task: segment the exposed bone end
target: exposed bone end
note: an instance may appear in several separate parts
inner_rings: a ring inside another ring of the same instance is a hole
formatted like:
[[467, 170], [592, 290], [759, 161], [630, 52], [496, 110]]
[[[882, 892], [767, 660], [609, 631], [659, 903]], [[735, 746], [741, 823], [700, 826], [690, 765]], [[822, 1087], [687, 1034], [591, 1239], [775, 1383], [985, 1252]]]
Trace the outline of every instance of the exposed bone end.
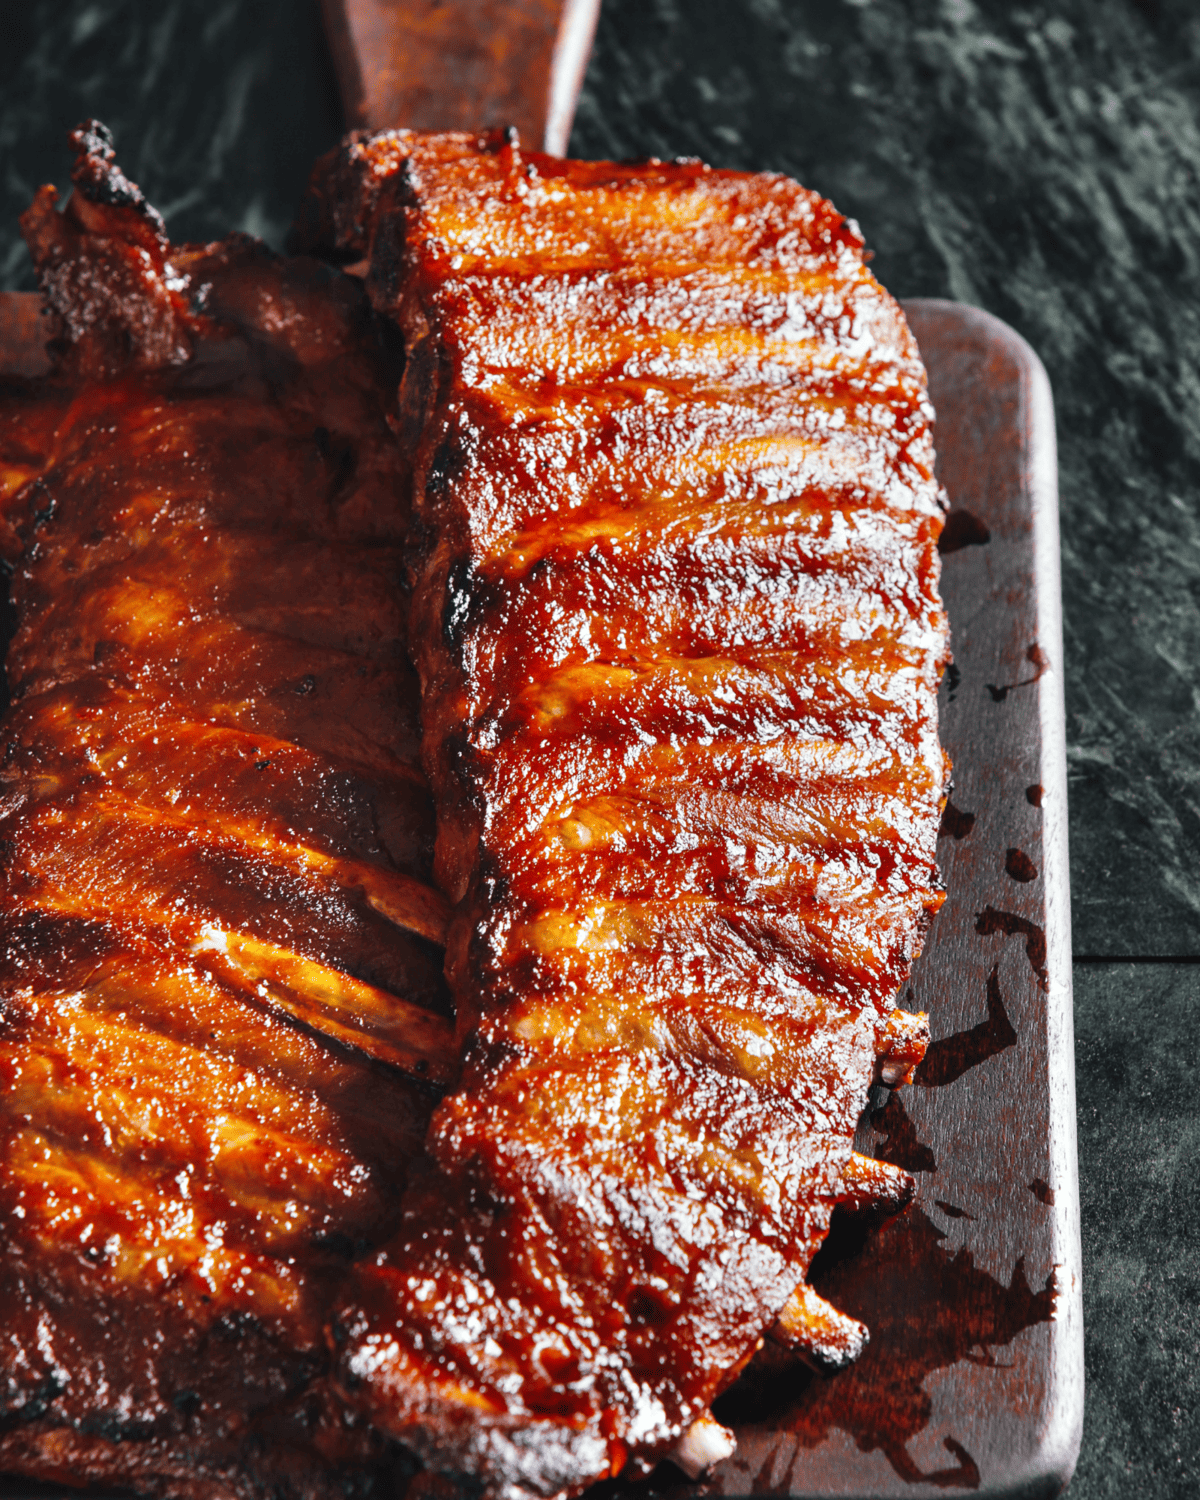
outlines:
[[869, 1341], [869, 1330], [865, 1325], [841, 1312], [823, 1299], [806, 1283], [801, 1283], [786, 1304], [769, 1336], [773, 1341], [790, 1349], [823, 1374], [843, 1369], [857, 1360]]
[[901, 1167], [854, 1152], [843, 1170], [842, 1185], [845, 1204], [855, 1209], [869, 1207], [898, 1211], [910, 1202], [915, 1192], [915, 1178]]
[[695, 1420], [668, 1456], [691, 1480], [698, 1480], [716, 1464], [731, 1456], [737, 1447], [733, 1432], [721, 1425], [710, 1413], [705, 1413]]
[[882, 1082], [892, 1088], [909, 1082], [913, 1071], [921, 1062], [930, 1043], [929, 1017], [926, 1012], [910, 1013], [897, 1008], [892, 1013], [878, 1040], [877, 1052], [880, 1059], [880, 1075]]
[[449, 906], [444, 896], [434, 888], [400, 874], [390, 872], [385, 880], [370, 867], [357, 866], [354, 872], [365, 891], [369, 905], [391, 923], [444, 947], [449, 919]]
[[443, 1017], [305, 955], [240, 932], [225, 931], [210, 922], [202, 928], [191, 950], [210, 972], [272, 1010], [285, 1013], [316, 1033], [362, 1052], [413, 1077], [441, 1087], [453, 1085], [458, 1072], [454, 1026]]

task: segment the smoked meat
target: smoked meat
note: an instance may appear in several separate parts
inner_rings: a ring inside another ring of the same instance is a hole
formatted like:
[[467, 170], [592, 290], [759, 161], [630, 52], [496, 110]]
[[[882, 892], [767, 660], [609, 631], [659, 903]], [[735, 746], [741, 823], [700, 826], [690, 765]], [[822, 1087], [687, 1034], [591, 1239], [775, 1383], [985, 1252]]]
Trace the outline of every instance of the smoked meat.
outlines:
[[437, 1092], [429, 1085], [451, 1056], [440, 942], [445, 905], [429, 886], [434, 816], [418, 757], [415, 679], [405, 657], [401, 552], [409, 531], [387, 411], [398, 380], [398, 350], [351, 279], [237, 236], [208, 247], [170, 247], [156, 213], [117, 169], [107, 133], [94, 123], [76, 133], [75, 191], [62, 214], [44, 188], [24, 222], [45, 294], [57, 369], [46, 381], [0, 381], [0, 540], [15, 614], [0, 758], [0, 1471], [191, 1498], [370, 1495], [375, 1474], [395, 1493], [395, 1448], [347, 1415], [329, 1383], [328, 1314], [351, 1262], [392, 1235]]
[[924, 369], [899, 307], [866, 270], [860, 232], [821, 198], [783, 177], [710, 170], [697, 162], [579, 163], [522, 152], [512, 135], [397, 133], [353, 140], [319, 166], [302, 224], [311, 244], [363, 272], [376, 310], [399, 325], [407, 354], [396, 428], [413, 461], [414, 554], [409, 644], [421, 678], [423, 754], [438, 805], [436, 880], [453, 904], [447, 962], [464, 1072], [433, 1115], [427, 1146], [438, 1170], [409, 1190], [404, 1224], [391, 1243], [357, 1265], [334, 1326], [342, 1388], [349, 1402], [437, 1468], [480, 1475], [488, 1493], [558, 1495], [610, 1474], [643, 1472], [681, 1440], [712, 1430], [706, 1409], [769, 1332], [819, 1359], [851, 1357], [867, 1335], [804, 1285], [835, 1204], [879, 1189], [852, 1143], [872, 1083], [902, 1081], [920, 1057], [928, 1027], [894, 1007], [940, 893], [934, 855], [947, 766], [937, 738], [936, 688], [948, 654], [936, 545], [942, 522]]

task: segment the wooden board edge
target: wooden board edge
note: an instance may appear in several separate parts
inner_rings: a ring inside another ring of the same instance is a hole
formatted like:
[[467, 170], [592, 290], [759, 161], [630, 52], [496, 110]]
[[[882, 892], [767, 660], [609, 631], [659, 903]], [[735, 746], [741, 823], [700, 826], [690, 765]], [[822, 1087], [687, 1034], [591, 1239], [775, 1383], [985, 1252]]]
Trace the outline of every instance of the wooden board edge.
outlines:
[[1017, 435], [1022, 450], [1024, 482], [1032, 519], [1037, 638], [1050, 663], [1038, 681], [1041, 782], [1043, 788], [1048, 1021], [1049, 1139], [1055, 1186], [1053, 1222], [1057, 1266], [1051, 1400], [1033, 1466], [1007, 1478], [1003, 1489], [981, 1488], [980, 1494], [1013, 1497], [1057, 1493], [1071, 1481], [1080, 1451], [1085, 1396], [1081, 1243], [1074, 1046], [1063, 625], [1056, 422], [1051, 384], [1041, 360], [1028, 342], [1007, 323], [985, 310], [943, 299], [904, 300], [905, 315], [918, 326], [925, 315], [952, 319], [1006, 355], [1020, 371], [1021, 396]]

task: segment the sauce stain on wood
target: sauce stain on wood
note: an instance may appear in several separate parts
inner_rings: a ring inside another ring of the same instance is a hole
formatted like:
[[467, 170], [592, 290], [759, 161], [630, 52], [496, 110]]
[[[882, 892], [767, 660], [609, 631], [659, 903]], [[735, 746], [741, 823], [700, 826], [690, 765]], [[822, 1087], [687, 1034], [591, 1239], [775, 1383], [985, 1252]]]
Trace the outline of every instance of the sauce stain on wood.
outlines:
[[914, 1124], [908, 1115], [899, 1093], [893, 1092], [883, 1107], [870, 1113], [870, 1124], [886, 1138], [876, 1145], [873, 1153], [878, 1159], [912, 1172], [932, 1173], [936, 1171], [936, 1159], [930, 1146], [920, 1140]]
[[943, 556], [948, 555], [967, 547], [985, 545], [990, 541], [991, 535], [989, 528], [978, 518], [967, 510], [952, 510], [948, 515], [938, 545], [938, 550]]
[[976, 815], [972, 812], [960, 810], [948, 798], [939, 827], [939, 838], [947, 836], [959, 841], [970, 833], [976, 821]]
[[912, 1081], [914, 1085], [927, 1088], [940, 1087], [952, 1082], [989, 1058], [1013, 1046], [1017, 1040], [1017, 1034], [1007, 1015], [999, 985], [998, 965], [993, 967], [987, 982], [987, 1019], [970, 1029], [932, 1042]]
[[1018, 882], [1025, 883], [1031, 882], [1037, 878], [1038, 874], [1037, 867], [1026, 853], [1017, 847], [1011, 847], [1006, 850], [1005, 869], [1008, 876]]
[[1047, 949], [1044, 929], [1037, 924], [1016, 914], [997, 909], [989, 904], [976, 918], [975, 931], [984, 937], [1000, 933], [1009, 936], [1024, 935], [1026, 939], [1026, 954], [1042, 988], [1047, 987]]
[[1025, 659], [1036, 668], [1033, 676], [1008, 684], [998, 686], [988, 683], [986, 687], [994, 702], [1005, 702], [1009, 693], [1015, 689], [1030, 686], [1038, 682], [1050, 665], [1049, 660], [1036, 641], [1026, 649]]
[[809, 1279], [822, 1296], [872, 1328], [872, 1341], [857, 1364], [825, 1378], [790, 1364], [769, 1344], [714, 1409], [721, 1421], [777, 1428], [800, 1439], [796, 1457], [782, 1476], [770, 1458], [749, 1486], [756, 1492], [783, 1494], [803, 1487], [804, 1457], [836, 1428], [848, 1434], [862, 1451], [880, 1451], [902, 1480], [951, 1489], [978, 1489], [982, 1478], [976, 1458], [951, 1434], [942, 1441], [954, 1464], [923, 1469], [909, 1452], [909, 1445], [929, 1424], [934, 1405], [924, 1386], [931, 1373], [962, 1361], [984, 1366], [997, 1365], [995, 1350], [1011, 1343], [1026, 1328], [1053, 1319], [1055, 1287], [1053, 1274], [1036, 1290], [1028, 1281], [1023, 1257], [1016, 1260], [1008, 1286], [977, 1266], [970, 1249], [949, 1250], [946, 1234], [916, 1205], [896, 1218], [837, 1210], [828, 1241], [814, 1261]]

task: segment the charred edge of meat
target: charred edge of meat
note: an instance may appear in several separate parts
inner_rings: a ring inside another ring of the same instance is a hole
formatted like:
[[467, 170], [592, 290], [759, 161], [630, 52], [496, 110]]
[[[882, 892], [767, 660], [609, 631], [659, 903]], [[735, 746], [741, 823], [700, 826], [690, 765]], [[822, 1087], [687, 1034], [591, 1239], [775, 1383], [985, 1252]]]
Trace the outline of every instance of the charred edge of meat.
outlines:
[[374, 135], [367, 131], [354, 131], [315, 163], [285, 246], [290, 254], [311, 254], [344, 267], [366, 260], [383, 187], [407, 154], [414, 133], [401, 129]]
[[76, 157], [71, 176], [76, 188], [62, 213], [57, 210], [57, 190], [49, 184], [41, 188], [19, 222], [31, 255], [52, 329], [47, 348], [57, 372], [78, 379], [108, 379], [127, 367], [149, 369], [184, 364], [191, 356], [194, 336], [207, 326], [202, 316], [192, 310], [190, 280], [171, 264], [162, 219], [114, 163], [111, 132], [91, 119], [69, 135]]
[[[365, 272], [367, 262], [373, 259], [373, 240], [387, 216], [379, 212], [386, 188], [397, 177], [419, 134], [412, 130], [399, 128], [376, 133], [365, 130], [353, 131], [315, 163], [285, 246], [289, 254], [313, 255], [358, 274]], [[508, 149], [517, 150], [519, 143], [515, 127], [507, 126], [476, 133], [457, 133], [481, 152], [494, 155]]]
[[115, 162], [114, 138], [107, 126], [95, 119], [89, 119], [70, 133], [69, 139], [77, 154], [71, 173], [72, 184], [91, 202], [98, 205], [132, 209], [152, 226], [158, 236], [165, 236], [165, 225], [161, 215], [148, 201], [140, 188], [126, 177]]

